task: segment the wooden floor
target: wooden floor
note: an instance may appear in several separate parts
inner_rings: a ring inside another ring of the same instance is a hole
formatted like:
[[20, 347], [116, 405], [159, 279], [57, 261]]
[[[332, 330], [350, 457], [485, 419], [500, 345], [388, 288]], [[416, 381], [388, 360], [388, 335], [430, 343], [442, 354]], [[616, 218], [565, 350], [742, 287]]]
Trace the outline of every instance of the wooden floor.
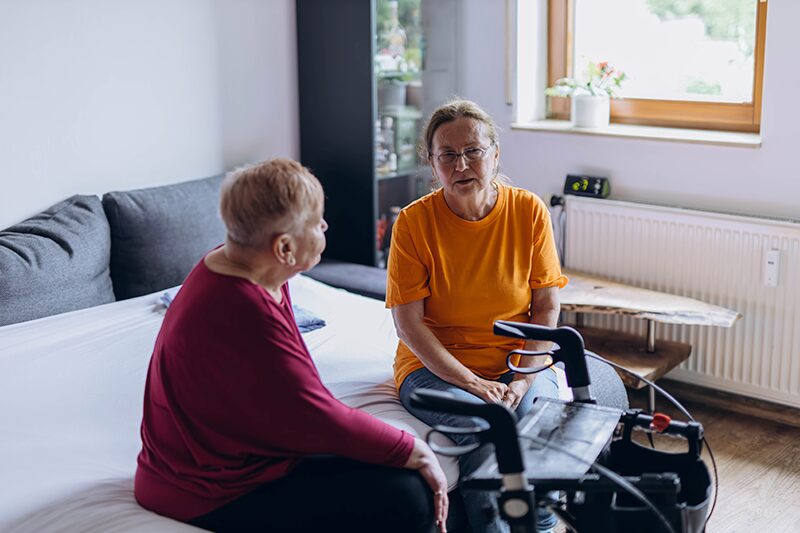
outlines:
[[[685, 406], [703, 426], [717, 462], [720, 484], [717, 506], [706, 530], [711, 533], [767, 532], [772, 533], [800, 533], [800, 428], [731, 412], [699, 403], [686, 401]], [[631, 395], [633, 404], [638, 407], [646, 406], [646, 394], [638, 392]], [[677, 445], [674, 439], [662, 437], [655, 445], [668, 449]], [[656, 409], [679, 418], [676, 410], [667, 408], [667, 404], [659, 399]]]

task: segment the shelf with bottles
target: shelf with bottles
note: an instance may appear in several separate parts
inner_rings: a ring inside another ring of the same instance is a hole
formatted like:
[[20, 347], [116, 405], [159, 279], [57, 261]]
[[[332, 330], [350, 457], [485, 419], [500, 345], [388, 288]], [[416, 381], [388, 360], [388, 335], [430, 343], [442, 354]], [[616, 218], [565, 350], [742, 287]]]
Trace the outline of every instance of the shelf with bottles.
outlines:
[[375, 174], [378, 180], [388, 179], [417, 172], [420, 166], [416, 151], [416, 144], [420, 134], [422, 115], [422, 41], [420, 23], [420, 0], [377, 0], [377, 21], [375, 67], [377, 78], [377, 119], [375, 125]]
[[375, 123], [375, 131], [374, 135], [375, 145], [375, 157], [376, 175], [378, 179], [395, 174], [417, 170], [421, 166], [417, 153], [417, 144], [420, 134], [420, 122], [423, 116], [419, 109], [409, 106], [394, 106], [380, 110], [380, 117]]
[[363, 0], [348, 2], [325, 0], [296, 0], [300, 134], [301, 161], [315, 172], [326, 190], [326, 218], [330, 223], [325, 254], [327, 258], [364, 264], [376, 264], [377, 221], [384, 217], [386, 225], [391, 219], [391, 207], [402, 207], [428, 191], [431, 172], [416, 153], [424, 117], [454, 94], [459, 94], [460, 45], [458, 25], [461, 0]]

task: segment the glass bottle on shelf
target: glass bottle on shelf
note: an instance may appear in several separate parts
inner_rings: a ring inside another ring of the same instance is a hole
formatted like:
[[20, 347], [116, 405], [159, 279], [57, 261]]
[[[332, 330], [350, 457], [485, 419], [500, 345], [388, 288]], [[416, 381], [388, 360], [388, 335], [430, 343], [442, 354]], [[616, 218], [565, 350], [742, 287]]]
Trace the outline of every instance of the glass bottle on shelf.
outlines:
[[381, 122], [381, 137], [383, 141], [383, 146], [388, 159], [388, 168], [389, 172], [393, 172], [397, 171], [397, 158], [395, 141], [394, 118], [390, 116], [384, 116]]
[[376, 171], [380, 174], [384, 174], [389, 172], [389, 158], [390, 152], [387, 148], [385, 139], [381, 125], [381, 121], [379, 120], [375, 122], [375, 165]]

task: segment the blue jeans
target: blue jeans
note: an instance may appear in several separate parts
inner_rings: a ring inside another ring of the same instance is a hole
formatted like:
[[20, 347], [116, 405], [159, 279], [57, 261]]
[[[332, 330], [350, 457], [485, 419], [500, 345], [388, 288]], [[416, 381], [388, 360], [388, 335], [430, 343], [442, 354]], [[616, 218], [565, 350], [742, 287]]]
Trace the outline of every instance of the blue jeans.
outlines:
[[[475, 420], [469, 417], [418, 409], [411, 406], [410, 396], [413, 391], [420, 388], [451, 392], [458, 398], [473, 401], [480, 398], [441, 379], [426, 368], [422, 368], [413, 372], [405, 379], [400, 388], [400, 399], [405, 408], [416, 417], [431, 426], [439, 424], [450, 426], [476, 426]], [[474, 533], [508, 533], [509, 527], [497, 514], [496, 494], [485, 491], [462, 491], [462, 497], [470, 525]], [[516, 414], [520, 419], [530, 411], [535, 397], [558, 398], [558, 388], [556, 374], [551, 368], [538, 374], [532, 385], [517, 407]], [[459, 458], [460, 473], [462, 477], [474, 472], [493, 452], [493, 447], [488, 445], [480, 448]], [[544, 509], [537, 509], [537, 529], [546, 530], [555, 526], [557, 522], [556, 516]], [[477, 437], [470, 435], [453, 435], [449, 437], [457, 444], [462, 445], [477, 442]], [[509, 372], [497, 380], [503, 383], [509, 383], [515, 375]], [[489, 508], [494, 509], [493, 518], [491, 512]]]

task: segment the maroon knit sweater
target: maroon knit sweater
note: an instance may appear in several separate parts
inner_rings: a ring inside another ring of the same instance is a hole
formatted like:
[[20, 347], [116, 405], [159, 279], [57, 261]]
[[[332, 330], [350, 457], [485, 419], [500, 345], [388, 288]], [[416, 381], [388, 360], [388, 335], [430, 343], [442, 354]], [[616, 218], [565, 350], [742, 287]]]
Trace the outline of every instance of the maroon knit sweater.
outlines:
[[196, 518], [232, 501], [264, 483], [286, 475], [305, 455], [332, 454], [366, 462], [400, 467], [405, 464], [413, 447], [413, 436], [341, 403], [324, 387], [294, 320], [287, 284], [281, 286], [282, 300], [279, 304], [261, 287], [243, 279], [213, 273], [201, 261], [192, 271], [167, 312], [156, 342], [147, 376], [141, 432], [142, 444], [135, 480], [135, 498], [145, 508], [182, 521]]

